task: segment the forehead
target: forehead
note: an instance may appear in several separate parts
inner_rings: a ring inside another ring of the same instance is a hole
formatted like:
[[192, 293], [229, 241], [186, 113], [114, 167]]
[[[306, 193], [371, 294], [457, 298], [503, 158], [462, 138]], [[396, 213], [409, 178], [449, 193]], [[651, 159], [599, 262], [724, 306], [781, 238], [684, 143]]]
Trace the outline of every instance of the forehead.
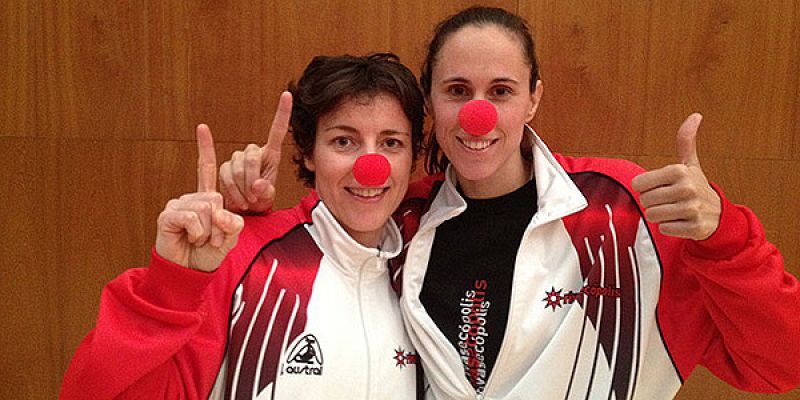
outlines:
[[488, 25], [472, 25], [464, 27], [449, 35], [442, 45], [433, 68], [433, 74], [455, 74], [462, 75], [468, 72], [482, 71], [509, 74], [514, 71], [523, 75], [530, 73], [530, 67], [524, 53], [524, 49], [519, 37], [513, 33], [496, 25], [490, 24]]
[[343, 99], [330, 111], [319, 118], [318, 125], [318, 131], [334, 126], [339, 126], [351, 128], [355, 130], [374, 130], [378, 131], [393, 130], [401, 132], [410, 132], [410, 122], [397, 98], [393, 95], [381, 92], [376, 94], [365, 94], [347, 97]]

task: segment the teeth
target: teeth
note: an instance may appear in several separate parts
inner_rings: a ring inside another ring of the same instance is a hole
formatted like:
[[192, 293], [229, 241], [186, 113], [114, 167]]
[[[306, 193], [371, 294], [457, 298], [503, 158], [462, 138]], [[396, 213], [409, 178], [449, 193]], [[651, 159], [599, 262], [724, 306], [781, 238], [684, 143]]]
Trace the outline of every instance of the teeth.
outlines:
[[354, 194], [361, 197], [373, 197], [380, 194], [385, 190], [382, 188], [351, 188], [350, 191]]
[[492, 141], [490, 140], [462, 140], [462, 142], [465, 146], [466, 147], [472, 150], [482, 150], [487, 148], [491, 145]]

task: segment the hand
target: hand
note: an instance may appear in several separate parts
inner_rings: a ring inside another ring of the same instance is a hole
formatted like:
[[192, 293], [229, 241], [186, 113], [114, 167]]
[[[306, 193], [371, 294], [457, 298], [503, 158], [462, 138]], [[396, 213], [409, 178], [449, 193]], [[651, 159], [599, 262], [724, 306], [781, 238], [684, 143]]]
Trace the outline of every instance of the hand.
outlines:
[[271, 209], [276, 195], [275, 187], [281, 155], [281, 146], [288, 129], [292, 105], [292, 95], [288, 92], [282, 92], [269, 134], [266, 145], [261, 147], [255, 144], [249, 144], [244, 151], [237, 151], [233, 153], [231, 160], [224, 162], [220, 168], [220, 186], [224, 196], [225, 208], [235, 213], [263, 213]]
[[157, 253], [166, 260], [191, 268], [208, 272], [216, 270], [229, 251], [235, 246], [240, 232], [244, 225], [242, 217], [227, 211], [223, 207], [222, 195], [216, 191], [216, 159], [214, 145], [210, 130], [206, 125], [202, 124], [197, 126], [198, 162], [197, 166], [198, 184], [197, 192], [184, 195], [177, 199], [170, 200], [158, 218], [158, 228], [155, 247]]
[[696, 149], [696, 135], [703, 116], [696, 113], [689, 116], [680, 127], [677, 134], [677, 150], [681, 164], [675, 164], [641, 174], [633, 179], [631, 188], [640, 193], [640, 201], [645, 210], [645, 217], [649, 222], [658, 224], [660, 232], [666, 235], [697, 240], [707, 239], [718, 229], [721, 212], [721, 200], [718, 194], [710, 185], [701, 168]]

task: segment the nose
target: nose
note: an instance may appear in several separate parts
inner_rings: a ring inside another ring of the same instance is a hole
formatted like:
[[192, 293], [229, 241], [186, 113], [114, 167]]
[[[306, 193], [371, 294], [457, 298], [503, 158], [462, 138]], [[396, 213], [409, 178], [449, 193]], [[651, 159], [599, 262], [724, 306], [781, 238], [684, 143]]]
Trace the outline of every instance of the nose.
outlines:
[[385, 183], [391, 173], [391, 166], [387, 158], [381, 154], [373, 153], [368, 153], [360, 156], [353, 165], [353, 176], [359, 184], [366, 186], [379, 186]]
[[486, 100], [471, 100], [464, 105], [459, 112], [458, 117], [459, 123], [462, 129], [467, 133], [474, 136], [483, 136], [493, 130], [496, 125], [498, 116], [497, 111], [493, 104]]

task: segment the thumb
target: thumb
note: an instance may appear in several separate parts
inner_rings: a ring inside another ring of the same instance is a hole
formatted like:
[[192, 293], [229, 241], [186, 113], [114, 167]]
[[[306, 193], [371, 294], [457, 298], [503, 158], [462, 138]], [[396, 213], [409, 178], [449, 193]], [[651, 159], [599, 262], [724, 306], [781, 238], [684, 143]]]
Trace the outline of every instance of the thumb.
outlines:
[[685, 165], [690, 166], [699, 166], [700, 164], [697, 152], [696, 139], [698, 129], [702, 119], [702, 115], [698, 113], [693, 113], [685, 120], [679, 129], [677, 135], [677, 150], [680, 162]]

